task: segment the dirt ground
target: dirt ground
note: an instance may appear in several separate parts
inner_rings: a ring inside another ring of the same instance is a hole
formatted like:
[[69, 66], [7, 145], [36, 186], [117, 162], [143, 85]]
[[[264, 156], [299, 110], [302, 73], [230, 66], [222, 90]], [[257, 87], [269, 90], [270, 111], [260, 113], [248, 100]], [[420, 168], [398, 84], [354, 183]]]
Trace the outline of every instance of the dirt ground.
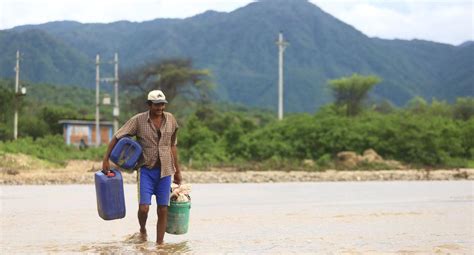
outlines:
[[[250, 183], [273, 182], [310, 182], [333, 181], [378, 181], [401, 180], [405, 181], [420, 180], [474, 180], [474, 169], [419, 170], [415, 169], [393, 170], [369, 170], [343, 171], [337, 170], [315, 171], [239, 171], [227, 168], [225, 169], [214, 169], [210, 171], [201, 171], [189, 169], [182, 167], [183, 182], [188, 183]], [[69, 161], [67, 165], [63, 167], [54, 166], [48, 163], [37, 160], [33, 160], [26, 156], [13, 156], [3, 155], [3, 159], [0, 165], [0, 184], [9, 185], [36, 185], [59, 184], [90, 184], [94, 183], [94, 173], [99, 170], [101, 166], [101, 162], [75, 160]], [[136, 172], [122, 172], [124, 183], [136, 183]]]

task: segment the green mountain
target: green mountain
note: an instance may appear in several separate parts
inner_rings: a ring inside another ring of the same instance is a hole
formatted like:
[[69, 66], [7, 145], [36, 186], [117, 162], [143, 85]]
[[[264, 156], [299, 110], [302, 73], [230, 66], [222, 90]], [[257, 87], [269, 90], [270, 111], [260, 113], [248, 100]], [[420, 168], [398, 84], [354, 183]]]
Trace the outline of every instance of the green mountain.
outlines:
[[[89, 77], [95, 71], [95, 67], [91, 65], [92, 61], [83, 53], [69, 46], [62, 40], [53, 36], [43, 30], [35, 29], [21, 32], [11, 31], [0, 31], [0, 52], [2, 53], [0, 57], [0, 77], [9, 78], [15, 77], [14, 67], [16, 62], [16, 51], [20, 50], [21, 54], [20, 79], [23, 79], [38, 82], [47, 82], [61, 84], [77, 84], [86, 85], [85, 77]], [[90, 83], [94, 84], [92, 80]]]
[[[418, 40], [386, 40], [368, 37], [353, 27], [337, 19], [305, 0], [260, 0], [229, 13], [210, 11], [185, 19], [158, 19], [140, 23], [123, 21], [106, 24], [84, 24], [67, 21], [17, 27], [10, 30], [0, 31], [0, 77], [13, 77], [14, 54], [18, 47], [24, 53], [22, 78], [38, 82], [50, 82], [66, 84], [75, 84], [92, 87], [95, 81], [95, 56], [98, 52], [104, 59], [111, 60], [114, 52], [119, 52], [121, 68], [126, 70], [153, 60], [174, 57], [185, 57], [193, 59], [195, 66], [212, 70], [217, 86], [217, 96], [219, 100], [276, 109], [277, 101], [278, 50], [275, 42], [280, 31], [284, 33], [285, 39], [291, 44], [285, 51], [285, 111], [312, 111], [333, 99], [327, 87], [327, 80], [358, 73], [379, 75], [383, 81], [373, 91], [374, 99], [387, 99], [398, 105], [402, 105], [415, 96], [421, 96], [429, 100], [433, 97], [452, 101], [459, 96], [474, 96], [474, 43], [468, 42], [458, 46]], [[111, 67], [107, 68], [104, 73], [111, 72]]]

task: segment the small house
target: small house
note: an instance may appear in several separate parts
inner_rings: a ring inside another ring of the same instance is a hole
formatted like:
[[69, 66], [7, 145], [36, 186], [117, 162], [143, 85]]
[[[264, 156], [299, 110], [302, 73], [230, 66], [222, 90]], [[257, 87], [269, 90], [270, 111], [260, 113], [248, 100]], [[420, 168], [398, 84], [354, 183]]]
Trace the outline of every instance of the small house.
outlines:
[[[77, 120], [60, 120], [59, 123], [63, 125], [63, 134], [65, 143], [69, 145], [84, 146], [91, 146], [96, 144], [96, 125], [95, 121]], [[108, 144], [112, 138], [113, 134], [113, 123], [108, 121], [101, 121], [99, 124], [99, 135], [100, 145], [104, 144]]]

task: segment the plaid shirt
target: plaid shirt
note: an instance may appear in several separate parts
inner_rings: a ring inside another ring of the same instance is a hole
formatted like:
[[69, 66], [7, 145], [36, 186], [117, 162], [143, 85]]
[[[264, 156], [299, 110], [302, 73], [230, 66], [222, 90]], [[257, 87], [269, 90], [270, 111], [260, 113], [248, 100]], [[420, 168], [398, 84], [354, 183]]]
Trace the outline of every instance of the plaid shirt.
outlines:
[[157, 162], [161, 162], [161, 178], [175, 174], [176, 169], [171, 149], [171, 145], [177, 145], [177, 141], [176, 134], [179, 127], [174, 116], [168, 112], [164, 112], [161, 126], [159, 131], [161, 135], [161, 139], [151, 119], [150, 118], [149, 111], [137, 114], [127, 121], [114, 135], [118, 139], [119, 139], [125, 136], [137, 136], [137, 141], [142, 147], [143, 152], [138, 166], [145, 166], [148, 168], [153, 168]]

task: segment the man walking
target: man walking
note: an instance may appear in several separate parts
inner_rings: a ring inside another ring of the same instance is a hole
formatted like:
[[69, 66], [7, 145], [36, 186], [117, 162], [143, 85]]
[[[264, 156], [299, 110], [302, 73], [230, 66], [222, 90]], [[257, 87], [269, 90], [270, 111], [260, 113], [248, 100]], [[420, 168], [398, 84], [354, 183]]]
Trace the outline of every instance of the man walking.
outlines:
[[115, 134], [108, 146], [107, 152], [104, 156], [102, 170], [107, 173], [110, 169], [109, 157], [112, 150], [119, 139], [125, 136], [136, 136], [138, 142], [142, 147], [143, 152], [139, 162], [140, 169], [138, 174], [139, 196], [139, 202], [138, 217], [140, 228], [140, 233], [145, 237], [147, 233], [146, 228], [146, 223], [152, 194], [156, 197], [158, 219], [157, 226], [157, 237], [156, 242], [162, 245], [167, 223], [167, 215], [169, 202], [171, 181], [171, 176], [174, 175], [174, 183], [181, 184], [181, 174], [178, 163], [177, 142], [177, 135], [178, 125], [174, 116], [170, 113], [164, 111], [167, 103], [168, 103], [164, 94], [161, 90], [152, 90], [147, 96], [148, 111], [137, 114], [127, 121]]

